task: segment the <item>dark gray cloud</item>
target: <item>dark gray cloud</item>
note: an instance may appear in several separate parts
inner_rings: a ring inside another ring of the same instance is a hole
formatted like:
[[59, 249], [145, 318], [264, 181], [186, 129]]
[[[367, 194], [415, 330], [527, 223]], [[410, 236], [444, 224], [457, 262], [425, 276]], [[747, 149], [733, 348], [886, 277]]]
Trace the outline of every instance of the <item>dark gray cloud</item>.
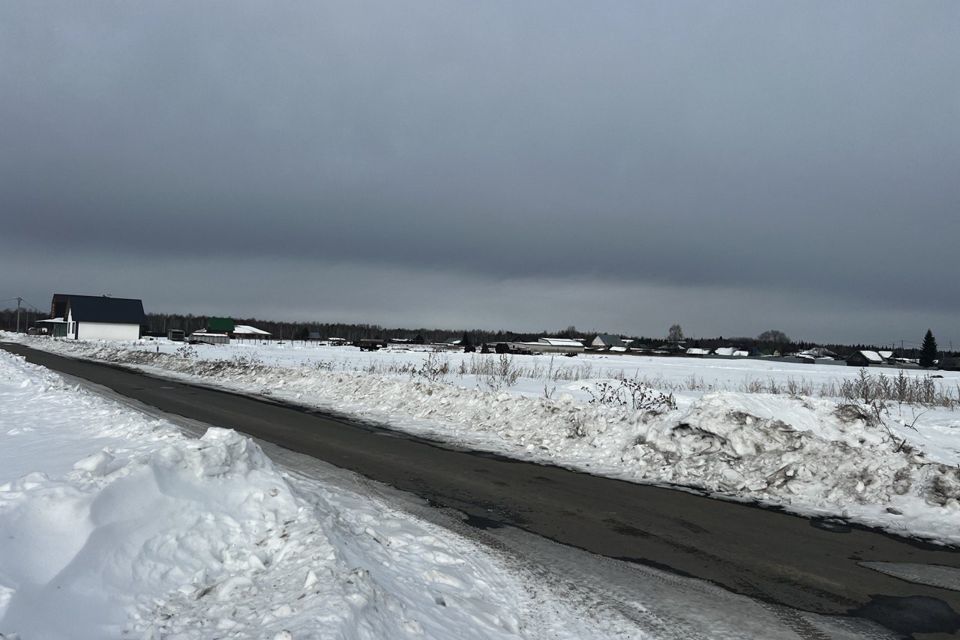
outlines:
[[[957, 336], [956, 238], [960, 237], [960, 14], [957, 3], [726, 3], [386, 2], [342, 3], [9, 3], [0, 20], [0, 206], [5, 214], [0, 249], [37, 254], [54, 267], [46, 282], [4, 270], [0, 283], [13, 296], [29, 278], [38, 298], [55, 289], [121, 283], [165, 309], [202, 305], [265, 314], [265, 299], [305, 318], [335, 311], [349, 319], [434, 324], [421, 306], [430, 303], [436, 322], [541, 328], [577, 323], [658, 334], [669, 317], [708, 333], [744, 333], [788, 322], [794, 335], [888, 341], [941, 322], [940, 333]], [[480, 310], [463, 300], [421, 292], [440, 283], [466, 282], [498, 299]], [[303, 306], [304, 279], [335, 275], [342, 286], [323, 286], [323, 300]], [[166, 289], [157, 282], [186, 263], [196, 267], [189, 285]], [[238, 289], [219, 280], [246, 263], [264, 271]], [[376, 289], [382, 304], [348, 293], [359, 284]], [[577, 295], [589, 298], [597, 320], [577, 308]], [[621, 296], [645, 296], [661, 305], [655, 310]], [[621, 299], [604, 305], [600, 291]]]

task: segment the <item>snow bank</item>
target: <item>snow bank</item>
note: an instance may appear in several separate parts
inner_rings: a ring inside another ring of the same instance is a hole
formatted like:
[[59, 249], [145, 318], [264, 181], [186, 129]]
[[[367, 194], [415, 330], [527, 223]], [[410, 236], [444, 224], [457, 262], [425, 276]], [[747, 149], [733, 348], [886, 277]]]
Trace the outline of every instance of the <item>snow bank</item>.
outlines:
[[[531, 586], [474, 543], [359, 494], [329, 489], [311, 478], [289, 475], [276, 468], [253, 441], [230, 430], [211, 429], [199, 440], [186, 439], [168, 422], [155, 420], [92, 393], [68, 386], [57, 376], [0, 351], [0, 450], [6, 460], [20, 456], [20, 469], [0, 471], [0, 637], [30, 639], [189, 638], [435, 638], [582, 637], [590, 634], [590, 616], [554, 600], [534, 601]], [[39, 471], [20, 475], [19, 470], [30, 466]], [[58, 455], [45, 457], [44, 445]], [[63, 464], [72, 452], [74, 463]]]
[[[118, 346], [47, 343], [43, 345], [91, 358], [135, 364], [152, 372], [356, 415], [423, 436], [532, 461], [545, 462], [637, 482], [671, 484], [705, 491], [713, 495], [780, 506], [797, 513], [841, 517], [900, 533], [960, 545], [960, 448], [956, 429], [946, 424], [936, 440], [910, 429], [891, 415], [872, 416], [866, 408], [841, 408], [837, 401], [780, 395], [721, 392], [679, 399], [680, 408], [660, 411], [634, 411], [627, 407], [579, 403], [567, 389], [559, 389], [555, 399], [486, 391], [398, 376], [330, 371], [310, 366], [270, 366], [249, 358], [215, 360], [135, 350]], [[931, 447], [935, 442], [950, 442], [952, 447]]]
[[643, 477], [702, 488], [725, 495], [778, 504], [806, 514], [835, 515], [882, 527], [903, 534], [932, 538], [955, 544], [960, 543], [960, 468], [928, 460], [924, 452], [906, 442], [875, 415], [861, 407], [817, 399], [764, 395], [717, 393], [705, 396], [686, 410], [652, 419], [641, 431], [633, 448], [623, 454], [623, 462]]
[[[174, 590], [199, 600], [202, 594], [213, 607], [257, 592], [252, 576], [275, 564], [284, 549], [285, 524], [297, 520], [300, 509], [289, 488], [252, 441], [229, 431], [211, 429], [200, 441], [178, 441], [144, 454], [118, 458], [106, 450], [78, 461], [73, 472], [57, 480], [35, 473], [0, 486], [0, 535], [4, 540], [1, 580], [10, 595], [3, 612], [3, 628], [20, 632], [25, 637], [80, 637], [115, 636], [126, 630], [131, 610], [144, 625], [133, 624], [135, 631], [161, 630], [166, 624], [153, 624], [159, 599]], [[209, 622], [224, 630], [244, 621], [235, 616], [219, 615]]]

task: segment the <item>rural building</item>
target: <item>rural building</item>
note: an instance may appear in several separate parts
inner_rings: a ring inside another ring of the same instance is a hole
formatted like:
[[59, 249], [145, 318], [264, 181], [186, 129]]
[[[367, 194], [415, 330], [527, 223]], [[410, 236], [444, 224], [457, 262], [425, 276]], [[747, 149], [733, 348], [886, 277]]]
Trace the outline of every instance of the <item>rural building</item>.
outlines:
[[189, 337], [188, 342], [192, 344], [202, 343], [203, 344], [230, 344], [230, 338], [228, 334], [208, 331], [205, 329], [199, 329], [191, 334]]
[[361, 351], [376, 351], [383, 347], [387, 346], [387, 342], [381, 339], [360, 339], [353, 342], [354, 346], [359, 347]]
[[960, 357], [954, 356], [942, 358], [939, 364], [941, 369], [951, 371], [960, 371]]
[[51, 304], [51, 317], [55, 320], [51, 324], [53, 337], [66, 337], [81, 340], [135, 340], [139, 339], [145, 316], [141, 299], [133, 299], [66, 294], [54, 294]]
[[508, 343], [508, 350], [523, 353], [553, 353], [572, 354], [581, 353], [585, 350], [584, 346], [580, 341], [566, 338], [541, 338], [535, 342], [516, 342]]
[[[836, 353], [828, 349], [821, 347], [815, 347], [798, 353], [797, 352], [796, 357], [817, 360], [829, 359], [834, 360], [838, 359], [839, 357]], [[881, 351], [881, 357], [890, 357], [888, 356], [883, 356]], [[892, 355], [892, 351], [888, 353]]]
[[590, 346], [597, 349], [608, 349], [612, 347], [622, 347], [626, 346], [620, 337], [608, 334], [600, 334], [591, 341]]
[[271, 336], [270, 332], [248, 325], [235, 325], [232, 332], [228, 332], [235, 338], [240, 339], [265, 339]]
[[206, 328], [206, 333], [216, 333], [229, 334], [234, 332], [235, 324], [233, 320], [229, 318], [215, 317], [211, 317], [207, 319]]
[[878, 352], [870, 350], [861, 350], [854, 353], [846, 359], [847, 364], [851, 366], [857, 366], [861, 367], [881, 365], [888, 363]]
[[714, 355], [716, 356], [728, 358], [747, 357], [749, 356], [749, 351], [743, 350], [736, 347], [721, 347], [714, 349]]

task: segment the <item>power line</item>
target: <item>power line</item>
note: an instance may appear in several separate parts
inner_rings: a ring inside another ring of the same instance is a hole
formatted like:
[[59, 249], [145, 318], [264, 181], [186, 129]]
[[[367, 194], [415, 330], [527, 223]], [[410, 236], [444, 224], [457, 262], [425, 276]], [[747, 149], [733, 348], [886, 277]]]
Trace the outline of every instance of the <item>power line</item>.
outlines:
[[24, 299], [20, 298], [22, 302], [26, 303], [26, 307], [27, 306], [38, 312], [42, 312], [40, 308], [30, 303]]

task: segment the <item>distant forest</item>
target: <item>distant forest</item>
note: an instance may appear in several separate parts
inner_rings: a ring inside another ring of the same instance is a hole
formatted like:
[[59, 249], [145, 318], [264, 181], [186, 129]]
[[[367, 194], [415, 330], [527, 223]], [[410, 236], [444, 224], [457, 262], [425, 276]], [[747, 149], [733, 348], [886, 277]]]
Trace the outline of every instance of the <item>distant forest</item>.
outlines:
[[[565, 337], [589, 341], [604, 332], [579, 330], [574, 325], [560, 330], [519, 333], [503, 330], [415, 328], [386, 328], [379, 325], [335, 323], [282, 322], [252, 318], [234, 318], [236, 323], [254, 326], [270, 332], [274, 338], [286, 340], [307, 340], [311, 334], [318, 334], [321, 339], [342, 338], [350, 342], [363, 339], [400, 339], [413, 341], [421, 337], [425, 343], [439, 343], [466, 337], [473, 346], [489, 342], [514, 341], [534, 341], [542, 337]], [[754, 338], [744, 337], [720, 338], [687, 338], [684, 343], [688, 347], [715, 348], [727, 346], [735, 346], [745, 350], [767, 354], [800, 351], [815, 347], [825, 347], [843, 357], [862, 349], [894, 349], [898, 357], [919, 357], [919, 348], [905, 348], [883, 345], [858, 344], [854, 345], [817, 343], [800, 340], [789, 340], [785, 342], [762, 342]], [[169, 329], [181, 329], [188, 333], [206, 326], [207, 316], [171, 314], [147, 314], [145, 333], [164, 336]], [[634, 340], [633, 345], [656, 347], [668, 344], [667, 338], [623, 335], [621, 337]]]
[[[270, 332], [275, 340], [306, 340], [313, 332], [323, 339], [338, 337], [351, 342], [362, 339], [397, 339], [414, 340], [420, 338], [427, 343], [439, 343], [466, 336], [472, 344], [479, 345], [485, 342], [512, 341], [534, 341], [541, 337], [564, 337], [591, 340], [601, 332], [580, 330], [572, 325], [563, 330], [531, 332], [492, 331], [477, 329], [391, 328], [368, 324], [293, 322], [282, 322], [252, 318], [234, 318], [235, 323], [250, 325]], [[793, 352], [815, 347], [825, 347], [844, 357], [860, 349], [893, 349], [898, 357], [919, 357], [919, 347], [901, 349], [900, 345], [842, 344], [829, 344], [795, 340], [784, 342], [762, 342], [753, 337], [720, 337], [712, 338], [687, 338], [684, 343], [687, 347], [713, 348], [731, 346], [764, 354]], [[146, 316], [144, 335], [164, 336], [171, 329], [181, 329], [188, 333], [206, 326], [208, 315], [150, 313]], [[21, 329], [32, 326], [37, 320], [47, 318], [48, 314], [31, 309], [21, 309]], [[668, 344], [667, 338], [642, 336], [620, 336], [633, 339], [636, 346], [656, 347]], [[16, 329], [16, 309], [0, 310], [0, 328], [11, 331]]]

